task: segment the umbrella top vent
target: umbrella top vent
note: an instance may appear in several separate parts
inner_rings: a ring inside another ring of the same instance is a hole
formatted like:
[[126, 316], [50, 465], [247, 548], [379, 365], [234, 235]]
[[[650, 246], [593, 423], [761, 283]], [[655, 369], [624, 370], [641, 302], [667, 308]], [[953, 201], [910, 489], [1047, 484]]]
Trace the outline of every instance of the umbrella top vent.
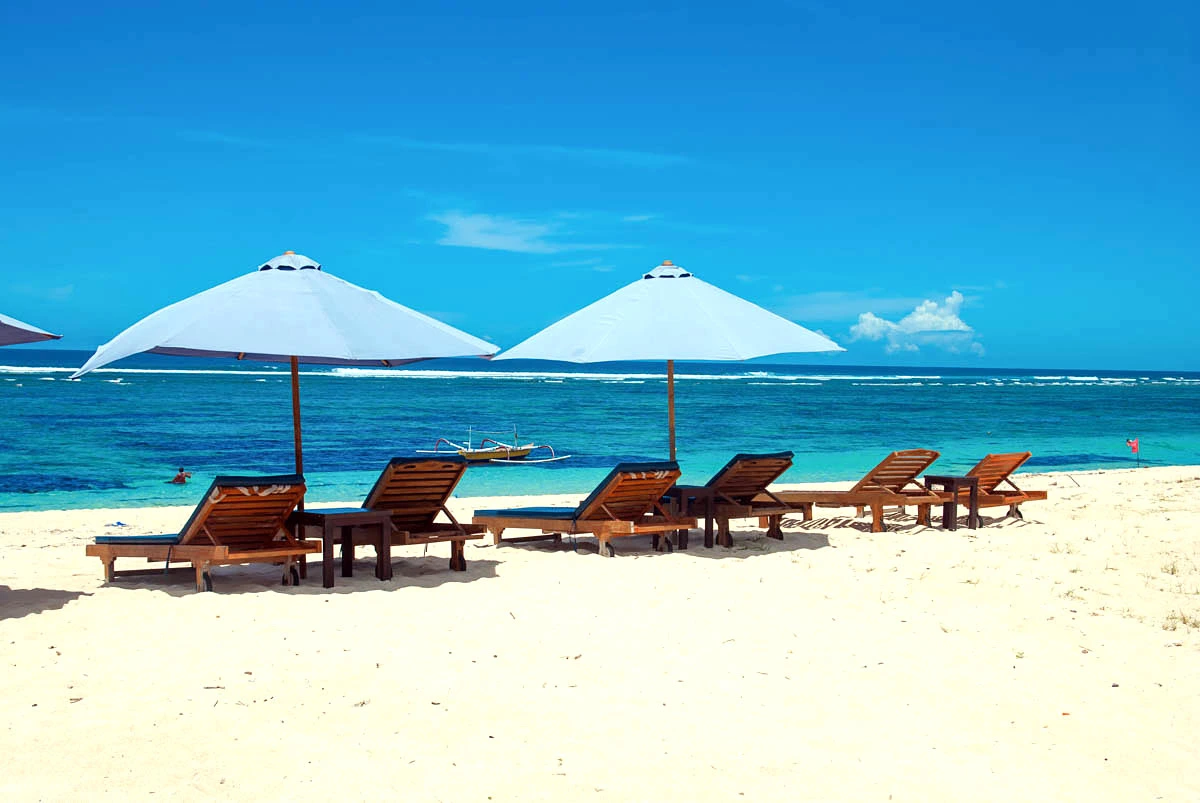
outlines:
[[670, 278], [685, 278], [690, 277], [693, 275], [681, 267], [673, 264], [671, 260], [665, 260], [663, 263], [644, 275], [643, 279]]
[[321, 265], [312, 259], [289, 250], [263, 264], [259, 269], [260, 271], [273, 270], [321, 270]]

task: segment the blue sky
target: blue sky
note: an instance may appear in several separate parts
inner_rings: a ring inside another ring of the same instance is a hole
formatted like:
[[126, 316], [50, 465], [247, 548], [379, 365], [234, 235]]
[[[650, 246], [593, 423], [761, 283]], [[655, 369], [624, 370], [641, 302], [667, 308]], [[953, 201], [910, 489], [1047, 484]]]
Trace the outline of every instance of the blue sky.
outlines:
[[1200, 252], [1200, 10], [1191, 2], [967, 4], [956, 2], [559, 3], [208, 3], [200, 10], [158, 4], [18, 3], [0, 9], [0, 130], [0, 311], [67, 335], [62, 348], [93, 348], [147, 312], [241, 273], [287, 248], [309, 254], [337, 274], [506, 347], [669, 258], [707, 280], [835, 338], [849, 351], [805, 363], [1199, 369], [1197, 256]]

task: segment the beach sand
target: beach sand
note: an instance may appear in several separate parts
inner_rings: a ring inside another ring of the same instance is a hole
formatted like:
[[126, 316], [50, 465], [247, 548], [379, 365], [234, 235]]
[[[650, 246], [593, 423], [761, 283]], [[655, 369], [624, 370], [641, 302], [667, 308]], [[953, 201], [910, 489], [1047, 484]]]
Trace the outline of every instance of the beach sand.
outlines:
[[[395, 798], [410, 800], [768, 800], [1200, 800], [1195, 734], [1200, 730], [1200, 466], [1022, 476], [1022, 485], [1049, 490], [1051, 501], [1027, 504], [1025, 522], [984, 510], [985, 528], [951, 532], [892, 517], [890, 532], [872, 535], [851, 510], [818, 509], [816, 522], [787, 519], [783, 543], [754, 532], [755, 521], [735, 523], [735, 547], [706, 549], [695, 532], [688, 552], [655, 553], [646, 538], [619, 540], [615, 560], [598, 556], [594, 540], [492, 547], [489, 538], [467, 546], [468, 572], [447, 571], [448, 548], [396, 548], [394, 581], [375, 580], [371, 547], [360, 547], [354, 576], [323, 590], [317, 556], [302, 587], [282, 587], [275, 567], [225, 567], [214, 570], [216, 593], [194, 593], [190, 574], [103, 583], [100, 561], [84, 556], [84, 544], [101, 532], [176, 532], [190, 512], [184, 507], [0, 514], [0, 644], [3, 648], [0, 796], [7, 800], [177, 797], [250, 799]], [[501, 505], [575, 503], [575, 498], [454, 499], [455, 514]]]

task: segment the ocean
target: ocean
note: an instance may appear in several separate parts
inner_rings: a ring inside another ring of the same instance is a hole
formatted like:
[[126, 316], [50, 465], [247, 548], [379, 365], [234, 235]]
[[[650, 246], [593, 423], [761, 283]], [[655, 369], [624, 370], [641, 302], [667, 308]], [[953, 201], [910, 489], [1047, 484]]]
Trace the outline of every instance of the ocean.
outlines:
[[[784, 481], [854, 480], [894, 449], [927, 447], [943, 453], [933, 468], [945, 474], [965, 471], [987, 452], [1032, 451], [1027, 471], [1127, 468], [1137, 465], [1125, 439], [1139, 438], [1141, 465], [1200, 465], [1200, 373], [880, 368], [722, 363], [676, 365], [677, 454], [686, 482], [702, 483], [736, 452], [792, 450], [796, 461]], [[216, 474], [290, 473], [294, 458], [289, 374], [287, 365], [140, 355], [72, 382], [66, 378], [91, 352], [8, 348], [0, 353], [0, 511], [195, 504], [198, 491]], [[311, 502], [361, 500], [389, 458], [431, 448], [440, 436], [459, 442], [518, 428], [521, 440], [552, 445], [566, 460], [541, 464], [472, 466], [457, 490], [459, 496], [586, 492], [618, 461], [667, 458], [666, 366], [652, 363], [562, 364], [461, 360], [428, 361], [399, 370], [302, 366], [301, 386], [305, 473]], [[166, 483], [182, 465], [194, 474], [185, 487]]]

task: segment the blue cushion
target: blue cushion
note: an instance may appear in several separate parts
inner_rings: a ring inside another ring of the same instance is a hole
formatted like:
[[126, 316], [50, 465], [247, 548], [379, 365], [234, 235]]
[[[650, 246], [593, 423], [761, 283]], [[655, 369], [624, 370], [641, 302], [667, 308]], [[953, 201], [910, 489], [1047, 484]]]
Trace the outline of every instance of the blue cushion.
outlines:
[[475, 510], [474, 517], [527, 518], [537, 519], [570, 520], [574, 519], [577, 510], [573, 508], [547, 507], [527, 507], [521, 508], [490, 510]]
[[121, 535], [99, 536], [94, 540], [98, 544], [164, 544], [173, 545], [178, 543], [181, 535], [173, 534], [171, 535]]

